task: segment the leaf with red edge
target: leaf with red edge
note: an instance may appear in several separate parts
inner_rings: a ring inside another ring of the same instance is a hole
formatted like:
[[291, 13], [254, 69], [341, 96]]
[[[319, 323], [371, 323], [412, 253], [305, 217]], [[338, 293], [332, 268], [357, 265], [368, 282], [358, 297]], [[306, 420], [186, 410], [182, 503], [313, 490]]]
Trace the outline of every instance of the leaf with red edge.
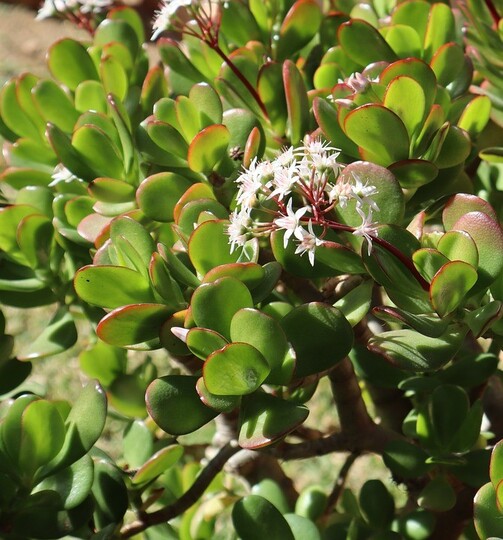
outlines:
[[172, 313], [167, 306], [159, 304], [145, 303], [143, 304], [133, 304], [117, 308], [106, 315], [100, 322], [97, 327], [97, 333], [100, 338], [108, 344], [120, 347], [128, 347], [144, 349], [150, 349], [159, 347], [159, 335], [161, 326]]
[[306, 87], [302, 75], [294, 63], [290, 60], [286, 60], [283, 65], [283, 82], [287, 106], [288, 116], [288, 126], [290, 138], [292, 144], [297, 144], [308, 130], [309, 124], [309, 105]]
[[370, 152], [377, 164], [387, 166], [394, 162], [407, 159], [409, 155], [409, 137], [405, 125], [397, 115], [382, 105], [370, 103], [354, 109], [346, 116], [343, 127], [347, 136], [366, 152]]
[[479, 211], [469, 212], [456, 221], [453, 226], [453, 230], [465, 231], [471, 236], [475, 243], [479, 254], [479, 259], [478, 268], [479, 278], [476, 289], [479, 289], [487, 286], [495, 280], [503, 269], [503, 232], [499, 223], [484, 213]]
[[193, 432], [204, 425], [217, 416], [218, 412], [204, 405], [201, 400], [195, 388], [198, 376], [169, 375], [155, 380], [148, 387], [146, 393], [146, 403], [148, 412], [156, 424], [166, 432], [172, 435], [181, 435]]
[[304, 422], [310, 412], [307, 408], [262, 392], [256, 392], [248, 396], [243, 397], [240, 413], [239, 444], [242, 448], [251, 449], [257, 449], [270, 445], [281, 438]]
[[188, 162], [189, 166], [193, 171], [207, 173], [211, 172], [214, 168], [223, 158], [226, 154], [229, 142], [230, 136], [228, 129], [222, 124], [216, 124], [203, 129], [198, 133], [190, 143], [188, 151]]
[[497, 221], [498, 219], [497, 214], [489, 203], [481, 198], [471, 194], [460, 193], [450, 197], [445, 206], [442, 215], [443, 224], [446, 230], [451, 230], [456, 222], [457, 221], [466, 214], [470, 212], [481, 212], [485, 214], [493, 220]]
[[465, 262], [456, 260], [448, 263], [441, 267], [432, 280], [430, 288], [430, 297], [433, 307], [440, 317], [444, 317], [452, 312], [460, 306], [466, 296], [477, 280], [477, 272], [471, 265]]
[[254, 347], [247, 343], [233, 342], [215, 351], [209, 355], [204, 364], [203, 371], [203, 376], [206, 387], [210, 392], [216, 395], [230, 396], [250, 394], [259, 388], [270, 372], [269, 364], [262, 354]]
[[284, 18], [279, 31], [279, 40], [277, 46], [277, 58], [281, 60], [289, 57], [304, 46], [314, 37], [318, 30], [322, 21], [322, 12], [319, 3], [315, 0], [298, 0], [292, 6]]
[[339, 27], [338, 34], [339, 43], [350, 58], [362, 66], [366, 66], [374, 62], [383, 61], [393, 62], [397, 60], [397, 56], [381, 35], [378, 30], [366, 22], [360, 19], [353, 19], [344, 23]]

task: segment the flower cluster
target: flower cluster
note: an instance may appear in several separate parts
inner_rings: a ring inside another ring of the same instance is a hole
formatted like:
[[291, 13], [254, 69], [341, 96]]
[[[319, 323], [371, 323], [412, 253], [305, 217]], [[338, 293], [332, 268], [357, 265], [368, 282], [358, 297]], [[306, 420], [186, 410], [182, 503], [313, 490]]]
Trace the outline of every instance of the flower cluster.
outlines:
[[78, 13], [86, 15], [100, 13], [109, 9], [114, 4], [113, 0], [44, 0], [43, 4], [39, 10], [36, 19], [40, 20], [52, 17], [66, 17]]
[[153, 31], [152, 40], [155, 40], [163, 31], [171, 29], [194, 36], [205, 41], [211, 41], [218, 38], [219, 22], [219, 6], [220, 2], [217, 0], [163, 0], [161, 7], [156, 13], [152, 25]]
[[[372, 197], [377, 194], [376, 186], [365, 184], [354, 174], [345, 174], [342, 165], [338, 163], [339, 150], [315, 139], [298, 148], [289, 147], [272, 160], [253, 161], [237, 180], [239, 187], [236, 199], [236, 207], [230, 218], [228, 233], [232, 251], [253, 237], [268, 236], [274, 231], [284, 231], [284, 248], [291, 240], [297, 244], [295, 254], [307, 254], [310, 262], [314, 266], [316, 248], [327, 243], [324, 239], [328, 230], [349, 232], [367, 239], [369, 252], [372, 246], [372, 238], [378, 234], [372, 219], [374, 211], [380, 211]], [[355, 200], [355, 210], [362, 220], [360, 227], [352, 227], [337, 222], [334, 210], [337, 206], [344, 209], [350, 200]]]

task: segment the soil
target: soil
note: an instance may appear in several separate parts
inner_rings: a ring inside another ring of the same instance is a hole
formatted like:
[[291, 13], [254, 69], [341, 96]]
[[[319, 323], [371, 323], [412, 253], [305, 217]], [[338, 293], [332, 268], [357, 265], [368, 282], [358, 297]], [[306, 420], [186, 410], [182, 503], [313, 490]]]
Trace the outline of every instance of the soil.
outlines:
[[58, 39], [69, 36], [80, 38], [86, 38], [86, 33], [76, 28], [71, 23], [53, 20], [35, 21], [36, 12], [17, 5], [0, 3], [0, 85], [13, 76], [27, 71], [40, 76], [47, 76], [48, 72], [45, 61], [46, 51], [51, 44]]

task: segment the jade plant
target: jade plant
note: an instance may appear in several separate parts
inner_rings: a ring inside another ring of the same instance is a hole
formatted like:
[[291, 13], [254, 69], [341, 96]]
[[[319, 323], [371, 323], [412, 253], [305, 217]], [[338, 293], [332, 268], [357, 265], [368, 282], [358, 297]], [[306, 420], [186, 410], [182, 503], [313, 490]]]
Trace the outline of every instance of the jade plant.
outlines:
[[[502, 538], [503, 382], [499, 366], [503, 332], [503, 261], [501, 138], [501, 6], [489, 2], [446, 3], [336, 0], [164, 1], [145, 36], [144, 22], [132, 8], [101, 1], [46, 0], [38, 16], [66, 19], [89, 32], [87, 40], [60, 39], [47, 52], [48, 78], [25, 73], [8, 81], [0, 92], [0, 131], [6, 165], [1, 174], [0, 243], [0, 489], [0, 536], [7, 540], [56, 538], [109, 539], [407, 539]], [[59, 354], [70, 350], [79, 356], [80, 376], [87, 381], [79, 396], [57, 401], [30, 386], [32, 368], [41, 359], [57, 363]], [[344, 456], [332, 474], [330, 490], [314, 484], [301, 489], [285, 463], [331, 454]], [[20, 348], [8, 332], [11, 312], [43, 306], [48, 320], [40, 334]], [[363, 456], [371, 453], [405, 496], [366, 469], [362, 488], [346, 487]], [[105, 452], [102, 444], [107, 418], [115, 420], [113, 447]], [[330, 427], [320, 419], [319, 402], [329, 400]], [[147, 42], [155, 41], [160, 61], [149, 61]]]

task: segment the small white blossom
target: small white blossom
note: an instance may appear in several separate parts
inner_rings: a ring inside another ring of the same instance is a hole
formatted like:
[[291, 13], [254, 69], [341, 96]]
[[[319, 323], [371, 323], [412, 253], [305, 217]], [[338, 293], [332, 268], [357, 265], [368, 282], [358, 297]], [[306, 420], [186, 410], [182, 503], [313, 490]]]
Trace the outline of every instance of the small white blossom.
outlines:
[[315, 234], [313, 229], [311, 220], [309, 220], [308, 225], [308, 231], [300, 227], [297, 228], [295, 232], [295, 237], [299, 240], [299, 244], [294, 254], [298, 254], [302, 255], [307, 252], [310, 264], [314, 267], [315, 257], [315, 251], [316, 247], [323, 245], [323, 240], [317, 238]]
[[300, 224], [300, 220], [302, 217], [310, 208], [306, 206], [301, 208], [294, 212], [292, 206], [292, 199], [290, 199], [286, 208], [287, 214], [285, 215], [281, 214], [281, 217], [274, 220], [275, 225], [281, 230], [281, 229], [285, 230], [284, 241], [284, 248], [286, 248], [289, 240], [292, 235], [296, 235], [297, 229], [301, 228]]
[[366, 77], [360, 73], [356, 72], [356, 73], [351, 74], [349, 78], [344, 83], [351, 88], [355, 93], [363, 93], [369, 86], [371, 81]]
[[280, 167], [275, 171], [273, 180], [268, 183], [268, 187], [273, 188], [272, 192], [269, 194], [268, 198], [277, 197], [280, 201], [288, 194], [290, 193], [293, 187], [299, 179], [299, 173], [295, 161], [287, 166]]
[[181, 8], [185, 8], [191, 5], [192, 0], [164, 0], [160, 9], [156, 12], [152, 27], [154, 31], [151, 39], [153, 40], [157, 38], [159, 34], [166, 30], [170, 27], [177, 12]]
[[39, 10], [36, 19], [39, 20], [60, 15], [61, 14], [70, 13], [79, 11], [84, 14], [95, 13], [99, 13], [108, 9], [113, 5], [113, 0], [44, 0], [43, 4]]
[[342, 181], [335, 184], [331, 189], [328, 194], [330, 203], [336, 201], [339, 206], [344, 209], [347, 205], [348, 201], [353, 198], [353, 189], [350, 183], [346, 181]]
[[240, 186], [237, 196], [237, 203], [243, 207], [250, 208], [254, 206], [257, 199], [257, 194], [263, 189], [263, 176], [264, 166], [260, 163], [258, 163], [255, 157], [248, 168], [240, 176], [237, 180], [237, 182]]
[[360, 205], [366, 204], [375, 211], [379, 211], [379, 207], [372, 198], [372, 197], [378, 193], [378, 191], [376, 187], [372, 185], [369, 185], [368, 180], [364, 185], [361, 181], [357, 174], [356, 175], [353, 171], [352, 175], [356, 182], [352, 189], [354, 197], [359, 201]]
[[188, 329], [181, 327], [171, 327], [171, 332], [179, 339], [183, 342], [186, 343], [187, 337], [188, 332], [189, 334], [189, 329]]
[[340, 98], [336, 99], [333, 99], [333, 102], [343, 108], [348, 109], [352, 109], [356, 107], [356, 106], [352, 99], [344, 98]]
[[370, 255], [372, 249], [372, 245], [373, 237], [378, 236], [378, 231], [376, 227], [376, 223], [372, 223], [372, 211], [371, 207], [366, 215], [362, 209], [357, 206], [356, 210], [362, 219], [362, 224], [353, 231], [353, 235], [358, 236], [364, 237], [367, 241], [368, 251], [368, 255]]
[[48, 187], [53, 187], [60, 183], [70, 183], [78, 178], [68, 169], [64, 165], [60, 163], [54, 169], [52, 176], [52, 180]]
[[249, 237], [252, 221], [248, 209], [242, 209], [239, 211], [234, 211], [230, 216], [230, 222], [227, 228], [227, 233], [229, 236], [229, 242], [231, 245], [230, 254], [234, 251], [237, 246], [244, 246]]

